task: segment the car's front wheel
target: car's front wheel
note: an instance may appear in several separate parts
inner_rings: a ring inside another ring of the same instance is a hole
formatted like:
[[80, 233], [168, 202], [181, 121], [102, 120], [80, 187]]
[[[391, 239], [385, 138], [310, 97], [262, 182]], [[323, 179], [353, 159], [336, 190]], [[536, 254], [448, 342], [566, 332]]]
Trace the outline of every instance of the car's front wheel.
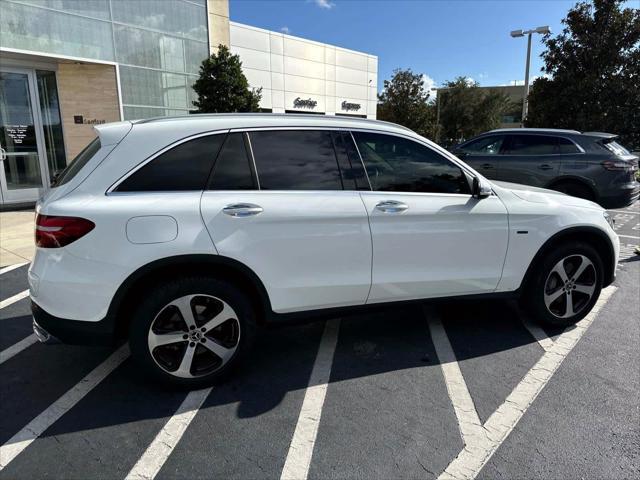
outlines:
[[603, 280], [603, 264], [597, 252], [590, 245], [582, 243], [575, 243], [571, 245], [558, 246], [549, 251], [536, 268], [523, 293], [523, 302], [529, 313], [542, 323], [551, 326], [562, 327], [574, 324], [587, 315], [599, 297]]
[[232, 284], [211, 278], [186, 278], [167, 282], [149, 291], [135, 312], [130, 334], [130, 345], [133, 357], [152, 375], [165, 382], [188, 388], [197, 388], [210, 385], [227, 373], [247, 354], [255, 335], [254, 313], [246, 296]]

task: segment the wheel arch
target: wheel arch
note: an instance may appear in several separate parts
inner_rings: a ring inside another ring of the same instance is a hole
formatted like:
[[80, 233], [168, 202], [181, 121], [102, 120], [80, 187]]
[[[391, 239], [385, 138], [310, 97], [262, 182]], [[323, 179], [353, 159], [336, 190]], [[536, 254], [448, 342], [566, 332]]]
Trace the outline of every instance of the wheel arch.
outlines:
[[614, 248], [607, 234], [601, 230], [595, 227], [583, 226], [577, 227], [570, 227], [558, 232], [548, 239], [539, 249], [533, 258], [528, 267], [522, 282], [521, 290], [525, 289], [532, 277], [540, 261], [549, 250], [553, 249], [556, 245], [570, 241], [578, 241], [592, 245], [601, 257], [604, 268], [603, 288], [611, 284], [615, 277], [615, 257]]
[[599, 194], [594, 182], [591, 180], [583, 177], [572, 175], [562, 175], [555, 178], [544, 187], [552, 190], [559, 185], [567, 183], [571, 183], [578, 184], [587, 188], [592, 193], [594, 201], [597, 201], [599, 198]]
[[126, 337], [131, 321], [131, 313], [134, 307], [136, 299], [151, 285], [159, 283], [167, 279], [181, 276], [196, 275], [210, 276], [231, 282], [248, 294], [256, 313], [256, 317], [259, 324], [264, 324], [272, 312], [271, 303], [266, 288], [255, 272], [244, 264], [231, 258], [218, 255], [206, 254], [190, 254], [165, 258], [151, 262], [137, 269], [120, 285], [112, 300], [106, 317], [114, 320], [114, 334], [116, 338]]

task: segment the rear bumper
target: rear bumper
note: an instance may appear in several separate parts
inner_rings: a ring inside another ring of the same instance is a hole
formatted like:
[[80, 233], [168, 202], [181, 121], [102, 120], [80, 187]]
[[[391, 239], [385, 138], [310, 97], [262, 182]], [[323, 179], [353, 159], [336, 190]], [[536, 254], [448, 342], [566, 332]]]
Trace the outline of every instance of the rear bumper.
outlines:
[[601, 196], [599, 199], [599, 204], [604, 208], [610, 209], [623, 208], [632, 204], [640, 198], [640, 183], [635, 182], [620, 190], [615, 195]]
[[34, 323], [34, 330], [40, 341], [44, 343], [53, 343], [57, 341], [70, 344], [95, 345], [111, 345], [116, 341], [114, 322], [108, 318], [96, 322], [92, 321], [82, 321], [65, 319], [53, 316], [44, 310], [36, 303], [32, 299], [31, 307]]

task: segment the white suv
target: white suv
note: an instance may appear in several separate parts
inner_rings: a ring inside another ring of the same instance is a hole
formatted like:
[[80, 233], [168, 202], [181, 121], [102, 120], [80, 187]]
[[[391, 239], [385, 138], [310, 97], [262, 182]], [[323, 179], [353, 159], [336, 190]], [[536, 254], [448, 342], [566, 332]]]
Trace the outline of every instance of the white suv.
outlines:
[[376, 121], [312, 115], [229, 114], [157, 119], [95, 126], [98, 137], [69, 165], [37, 207], [36, 233], [37, 253], [28, 273], [35, 329], [42, 340], [54, 338], [71, 343], [99, 343], [128, 338], [132, 353], [150, 372], [167, 381], [189, 387], [203, 386], [222, 376], [247, 354], [260, 325], [294, 318], [327, 315], [378, 304], [460, 296], [520, 296], [531, 314], [547, 325], [569, 325], [584, 317], [595, 303], [602, 287], [613, 282], [620, 244], [605, 211], [595, 203], [536, 188], [490, 182], [445, 150], [401, 126]]

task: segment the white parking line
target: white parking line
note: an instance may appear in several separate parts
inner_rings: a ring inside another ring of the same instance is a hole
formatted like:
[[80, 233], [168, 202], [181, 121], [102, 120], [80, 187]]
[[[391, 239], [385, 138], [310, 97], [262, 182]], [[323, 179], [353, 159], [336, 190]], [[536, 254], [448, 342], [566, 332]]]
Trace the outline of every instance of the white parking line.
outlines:
[[297, 423], [281, 475], [281, 480], [305, 480], [308, 475], [328, 384], [330, 377], [338, 335], [340, 319], [327, 322], [322, 336]]
[[448, 393], [453, 405], [462, 439], [465, 445], [472, 445], [478, 442], [475, 437], [484, 435], [481, 422], [474, 403], [468, 389], [445, 330], [437, 313], [434, 308], [425, 306], [423, 310], [427, 319], [432, 341], [442, 369]]
[[150, 445], [128, 474], [126, 480], [152, 480], [158, 473], [185, 432], [191, 422], [212, 390], [212, 387], [206, 389], [190, 392], [174, 414], [156, 436]]
[[0, 471], [10, 463], [48, 428], [59, 419], [91, 391], [97, 385], [103, 380], [129, 356], [128, 346], [124, 345], [113, 353], [102, 363], [88, 374], [78, 383], [64, 394], [4, 444], [0, 448]]
[[17, 302], [29, 296], [29, 291], [28, 289], [24, 291], [23, 291], [4, 300], [0, 301], [0, 309], [7, 307], [12, 304]]
[[534, 323], [531, 319], [526, 316], [521, 319], [524, 325], [532, 336], [535, 338], [538, 343], [545, 351], [549, 351], [549, 350], [553, 345], [553, 341], [540, 326]]
[[638, 236], [634, 236], [618, 234], [618, 237], [625, 238], [633, 239], [636, 240], [640, 240], [640, 237]]
[[[506, 399], [504, 403], [491, 415], [483, 427], [485, 434], [471, 437], [469, 443], [465, 442], [465, 447], [440, 475], [439, 479], [471, 480], [475, 478], [508, 436], [544, 387], [549, 381], [563, 361], [575, 346], [592, 323], [600, 310], [607, 302], [616, 290], [613, 285], [603, 290], [598, 301], [591, 312], [572, 328], [568, 329], [560, 335], [551, 347], [525, 376]], [[452, 398], [454, 405], [459, 400]], [[447, 374], [443, 367], [443, 373]]]
[[9, 347], [4, 350], [0, 351], [0, 365], [25, 349], [37, 342], [37, 338], [35, 334], [32, 334], [13, 345]]
[[28, 264], [30, 262], [22, 262], [24, 263], [20, 263], [7, 266], [0, 269], [0, 275], [4, 274]]

